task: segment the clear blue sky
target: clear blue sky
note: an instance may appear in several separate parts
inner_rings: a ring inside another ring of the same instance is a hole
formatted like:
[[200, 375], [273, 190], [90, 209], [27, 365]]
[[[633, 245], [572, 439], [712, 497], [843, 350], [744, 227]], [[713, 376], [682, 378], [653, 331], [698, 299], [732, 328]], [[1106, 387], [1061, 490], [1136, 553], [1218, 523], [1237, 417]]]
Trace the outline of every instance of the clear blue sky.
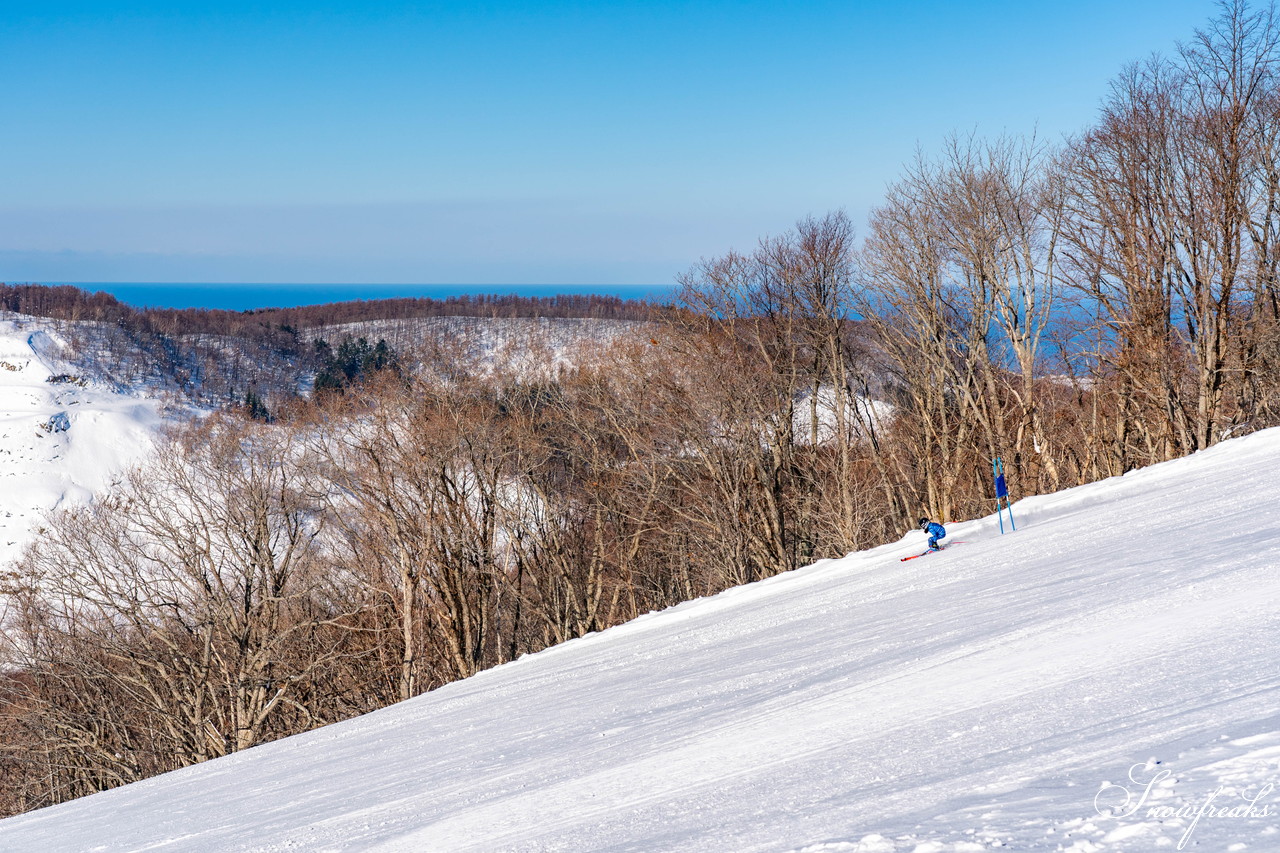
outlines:
[[1173, 47], [1214, 15], [1213, 3], [1178, 0], [953, 2], [364, 2], [66, 3], [0, 2], [0, 281], [447, 282], [662, 283], [697, 260], [778, 232], [803, 215], [844, 207], [859, 223], [918, 145], [929, 152], [952, 130], [1038, 132], [1054, 140], [1089, 123], [1109, 81], [1124, 64]]

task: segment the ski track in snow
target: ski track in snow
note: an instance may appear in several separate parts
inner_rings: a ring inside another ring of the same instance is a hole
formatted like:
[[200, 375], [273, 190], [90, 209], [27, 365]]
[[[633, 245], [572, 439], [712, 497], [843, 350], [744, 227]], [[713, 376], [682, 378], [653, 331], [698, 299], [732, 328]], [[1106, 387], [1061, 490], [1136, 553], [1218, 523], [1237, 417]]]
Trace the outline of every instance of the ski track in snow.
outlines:
[[139, 394], [121, 393], [87, 381], [49, 382], [50, 377], [77, 373], [62, 357], [64, 345], [51, 322], [0, 311], [0, 567], [17, 557], [44, 515], [65, 503], [84, 503], [97, 491], [109, 486], [122, 470], [149, 451], [156, 433], [165, 420], [160, 402]]
[[[924, 545], [922, 535], [682, 605], [521, 659], [377, 713], [108, 792], [0, 822], [2, 850], [775, 851], [870, 853], [1011, 850], [1140, 851], [1161, 849], [1280, 850], [1280, 793], [1257, 800], [1265, 815], [1192, 819], [1171, 810], [1197, 806], [1221, 786], [1216, 804], [1236, 806], [1280, 779], [1280, 672], [1274, 661], [1280, 630], [1280, 516], [1276, 511], [1280, 431], [1271, 429], [1177, 461], [1014, 505], [1018, 532], [999, 536], [995, 517], [948, 525], [950, 537], [970, 544], [919, 560], [898, 562]], [[1130, 815], [1114, 786], [1094, 805], [1105, 782], [1147, 799]], [[1164, 770], [1171, 773], [1146, 793], [1142, 783]]]

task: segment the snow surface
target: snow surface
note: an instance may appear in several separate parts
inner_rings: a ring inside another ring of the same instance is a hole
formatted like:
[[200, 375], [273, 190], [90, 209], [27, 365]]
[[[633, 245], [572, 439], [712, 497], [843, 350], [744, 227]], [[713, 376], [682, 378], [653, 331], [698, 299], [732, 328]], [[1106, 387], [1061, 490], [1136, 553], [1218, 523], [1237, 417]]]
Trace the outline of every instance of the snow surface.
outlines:
[[[1280, 515], [1276, 511], [1280, 431], [1270, 430], [1119, 478], [1017, 503], [1017, 533], [1000, 536], [994, 517], [948, 527], [956, 545], [920, 560], [898, 561], [923, 549], [923, 535], [702, 599], [533, 655], [380, 712], [92, 797], [0, 821], [0, 850], [272, 850], [838, 851], [1123, 850], [1280, 850], [1280, 794], [1266, 786], [1280, 781], [1280, 577]], [[1236, 807], [1236, 813], [1194, 816], [1205, 805]]]
[[[97, 491], [110, 486], [120, 472], [150, 450], [156, 434], [166, 420], [160, 400], [132, 390], [122, 391], [76, 376], [77, 371], [64, 357], [65, 345], [52, 322], [5, 312], [0, 318], [0, 566], [17, 557], [44, 514], [65, 503], [85, 502]], [[63, 381], [49, 382], [52, 377], [63, 377]]]
[[549, 375], [587, 363], [611, 344], [640, 334], [651, 327], [643, 321], [584, 318], [447, 316], [390, 320], [376, 320], [307, 328], [305, 336], [323, 338], [332, 342], [363, 337], [370, 342], [384, 339], [401, 354], [437, 347], [453, 354], [486, 374], [501, 373], [532, 377]]
[[[815, 417], [812, 392], [807, 390], [796, 400], [793, 411], [792, 423], [794, 432], [799, 442], [805, 444], [811, 443], [816, 419], [818, 442], [827, 442], [837, 438], [839, 420], [837, 416], [839, 401], [832, 386], [824, 386], [818, 391]], [[873, 399], [863, 395], [854, 395], [847, 401], [845, 415], [850, 433], [865, 439], [873, 432], [882, 432], [888, 427], [896, 408], [890, 403]]]

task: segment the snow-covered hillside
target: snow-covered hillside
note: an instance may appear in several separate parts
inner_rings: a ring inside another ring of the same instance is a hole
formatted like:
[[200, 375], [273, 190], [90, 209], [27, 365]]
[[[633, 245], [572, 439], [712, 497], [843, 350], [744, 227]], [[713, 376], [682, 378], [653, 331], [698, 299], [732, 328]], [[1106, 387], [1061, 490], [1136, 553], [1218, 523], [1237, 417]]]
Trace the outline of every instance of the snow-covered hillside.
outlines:
[[953, 526], [949, 550], [905, 563], [898, 558], [922, 549], [922, 535], [681, 606], [517, 661], [375, 714], [113, 791], [0, 822], [0, 850], [614, 850], [973, 851], [1002, 848], [1022, 850], [1280, 850], [1280, 731], [1280, 515], [1277, 510], [1280, 431], [1271, 430], [1129, 476], [1016, 504], [1018, 532], [1001, 537], [992, 518]]
[[[291, 392], [308, 394], [315, 376], [292, 359], [251, 347], [241, 338], [193, 335], [178, 339], [173, 351], [187, 353], [166, 364], [106, 323], [59, 321], [0, 311], [0, 567], [19, 555], [44, 513], [67, 502], [85, 501], [95, 492], [108, 487], [116, 475], [145, 454], [166, 421], [188, 417], [195, 409], [166, 370], [176, 365], [190, 375], [199, 361], [206, 373], [234, 363], [244, 376], [227, 386], [239, 396], [251, 379], [246, 364], [260, 357], [263, 376]], [[500, 318], [442, 317], [356, 323], [305, 330], [303, 340], [321, 337], [336, 341], [365, 335], [372, 341], [384, 336], [405, 353], [438, 347], [487, 369], [499, 364], [527, 372], [550, 371], [578, 362], [590, 349], [634, 332], [637, 322], [565, 318]], [[190, 386], [196, 398], [212, 404], [226, 401], [195, 382]], [[270, 389], [272, 383], [265, 380], [258, 390]]]
[[126, 393], [82, 378], [65, 357], [64, 345], [52, 322], [6, 313], [0, 316], [0, 566], [19, 555], [33, 528], [44, 513], [66, 502], [86, 501], [95, 491], [108, 487], [113, 477], [147, 451], [164, 420], [160, 401], [139, 393]]
[[488, 371], [504, 371], [521, 376], [538, 376], [581, 365], [596, 352], [612, 344], [644, 333], [650, 324], [638, 321], [579, 318], [528, 317], [524, 318], [451, 316], [369, 321], [310, 328], [305, 332], [310, 337], [336, 341], [363, 337], [369, 341], [384, 339], [399, 353], [423, 357], [437, 351], [450, 354], [463, 363], [469, 363]]

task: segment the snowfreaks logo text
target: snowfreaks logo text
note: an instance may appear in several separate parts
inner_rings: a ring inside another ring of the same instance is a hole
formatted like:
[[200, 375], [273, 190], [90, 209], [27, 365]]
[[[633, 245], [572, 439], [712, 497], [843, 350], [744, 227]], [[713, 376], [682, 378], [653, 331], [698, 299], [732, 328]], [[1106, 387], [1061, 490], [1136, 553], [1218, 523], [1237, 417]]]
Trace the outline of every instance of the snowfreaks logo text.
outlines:
[[1147, 763], [1138, 763], [1129, 768], [1128, 777], [1134, 787], [1105, 782], [1094, 798], [1094, 805], [1100, 815], [1117, 819], [1134, 818], [1145, 807], [1140, 818], [1163, 821], [1178, 819], [1189, 821], [1177, 845], [1178, 850], [1182, 850], [1202, 819], [1244, 818], [1267, 818], [1274, 812], [1272, 804], [1260, 805], [1274, 791], [1274, 784], [1269, 782], [1257, 789], [1242, 790], [1221, 785], [1196, 801], [1184, 801], [1181, 805], [1151, 804], [1153, 800], [1170, 797], [1173, 781], [1169, 781], [1173, 771]]

